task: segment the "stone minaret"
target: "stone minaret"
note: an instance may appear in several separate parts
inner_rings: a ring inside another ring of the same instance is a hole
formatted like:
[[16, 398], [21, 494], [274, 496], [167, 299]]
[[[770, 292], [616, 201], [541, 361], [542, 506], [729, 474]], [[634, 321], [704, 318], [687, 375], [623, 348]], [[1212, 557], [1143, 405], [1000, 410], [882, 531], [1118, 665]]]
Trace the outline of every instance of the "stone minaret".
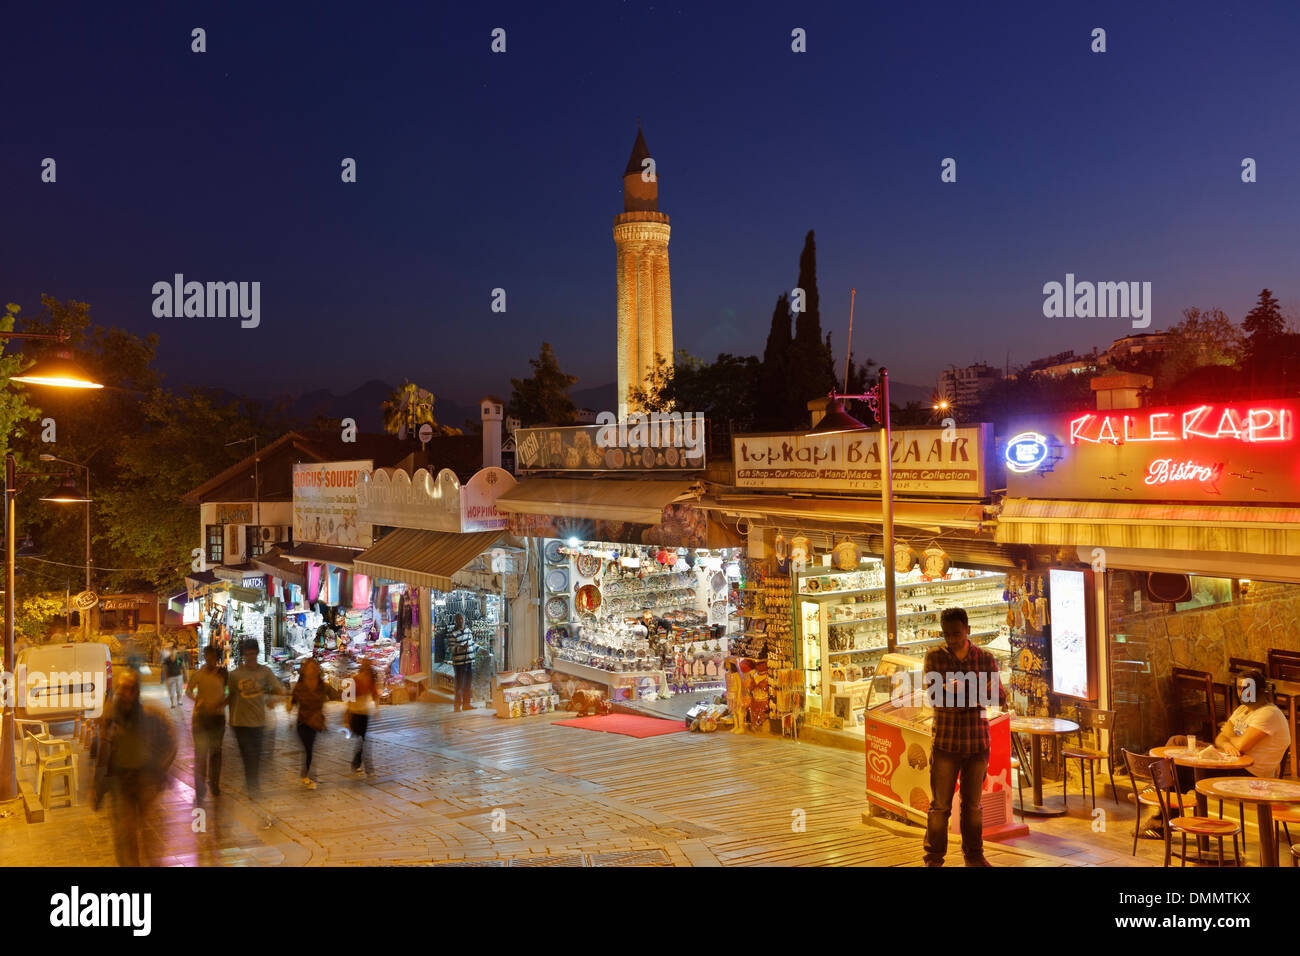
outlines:
[[643, 161], [650, 156], [638, 122], [638, 134], [623, 178], [624, 212], [615, 217], [613, 230], [617, 256], [617, 274], [618, 412], [621, 419], [629, 409], [629, 393], [635, 387], [645, 385], [656, 367], [656, 355], [671, 363], [674, 356], [668, 247], [670, 228], [668, 215], [658, 211], [658, 179], [648, 182], [643, 179]]

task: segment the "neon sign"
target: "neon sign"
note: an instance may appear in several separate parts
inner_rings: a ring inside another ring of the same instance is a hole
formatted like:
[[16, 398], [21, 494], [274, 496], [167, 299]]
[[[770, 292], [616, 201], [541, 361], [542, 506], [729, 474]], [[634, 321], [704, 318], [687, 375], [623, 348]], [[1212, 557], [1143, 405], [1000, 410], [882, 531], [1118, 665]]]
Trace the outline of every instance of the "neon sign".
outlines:
[[1008, 440], [1004, 457], [1005, 463], [1010, 471], [1020, 474], [1030, 473], [1041, 467], [1047, 459], [1049, 451], [1048, 440], [1044, 435], [1031, 431], [1018, 434]]
[[1148, 465], [1144, 483], [1148, 485], [1160, 485], [1176, 482], [1198, 482], [1209, 484], [1212, 490], [1217, 491], [1217, 483], [1224, 470], [1224, 463], [1200, 464], [1194, 461], [1177, 461], [1171, 458], [1162, 458], [1151, 461]]
[[1196, 439], [1250, 442], [1288, 442], [1294, 437], [1294, 419], [1290, 409], [1275, 407], [1245, 407], [1200, 405], [1184, 410], [1142, 411], [1081, 415], [1069, 421], [1069, 439], [1071, 446], [1083, 443], [1117, 445], [1146, 442], [1175, 442]]

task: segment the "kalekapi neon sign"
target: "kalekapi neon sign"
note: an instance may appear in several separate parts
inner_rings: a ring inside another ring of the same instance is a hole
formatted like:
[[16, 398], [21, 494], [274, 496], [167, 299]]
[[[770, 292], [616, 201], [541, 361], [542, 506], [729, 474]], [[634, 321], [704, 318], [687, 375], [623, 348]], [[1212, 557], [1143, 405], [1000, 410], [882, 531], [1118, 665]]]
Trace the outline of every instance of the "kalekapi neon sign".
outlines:
[[1225, 473], [1242, 479], [1249, 475], [1227, 472], [1227, 462], [1203, 456], [1215, 454], [1213, 442], [1226, 454], [1235, 442], [1253, 445], [1290, 442], [1294, 437], [1294, 412], [1288, 408], [1266, 405], [1239, 407], [1204, 404], [1185, 409], [1080, 414], [1069, 422], [1069, 443], [1076, 446], [1109, 444], [1115, 446], [1150, 444], [1162, 454], [1146, 464], [1142, 480], [1147, 487], [1198, 483], [1211, 493], [1219, 493], [1218, 484]]

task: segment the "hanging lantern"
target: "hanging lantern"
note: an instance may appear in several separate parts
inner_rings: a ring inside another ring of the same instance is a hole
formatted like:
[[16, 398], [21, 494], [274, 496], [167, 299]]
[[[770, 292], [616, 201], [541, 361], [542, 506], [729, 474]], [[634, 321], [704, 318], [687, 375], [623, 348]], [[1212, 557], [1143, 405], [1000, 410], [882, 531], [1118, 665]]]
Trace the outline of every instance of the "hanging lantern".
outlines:
[[951, 566], [951, 561], [947, 553], [936, 543], [932, 543], [923, 553], [920, 561], [922, 573], [929, 578], [935, 579], [944, 578]]
[[909, 572], [917, 561], [917, 555], [909, 545], [903, 542], [895, 543], [894, 554], [895, 573], [900, 574]]

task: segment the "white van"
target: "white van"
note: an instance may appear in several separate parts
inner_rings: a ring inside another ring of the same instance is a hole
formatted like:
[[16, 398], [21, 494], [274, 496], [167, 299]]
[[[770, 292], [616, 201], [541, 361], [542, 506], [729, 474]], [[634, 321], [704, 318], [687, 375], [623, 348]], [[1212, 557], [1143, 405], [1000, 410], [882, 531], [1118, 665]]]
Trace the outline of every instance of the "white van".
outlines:
[[31, 646], [23, 650], [16, 658], [16, 701], [18, 717], [26, 719], [45, 719], [58, 715], [70, 716], [82, 712], [91, 717], [100, 717], [111, 694], [112, 682], [112, 666], [109, 648], [101, 643], [86, 642]]

